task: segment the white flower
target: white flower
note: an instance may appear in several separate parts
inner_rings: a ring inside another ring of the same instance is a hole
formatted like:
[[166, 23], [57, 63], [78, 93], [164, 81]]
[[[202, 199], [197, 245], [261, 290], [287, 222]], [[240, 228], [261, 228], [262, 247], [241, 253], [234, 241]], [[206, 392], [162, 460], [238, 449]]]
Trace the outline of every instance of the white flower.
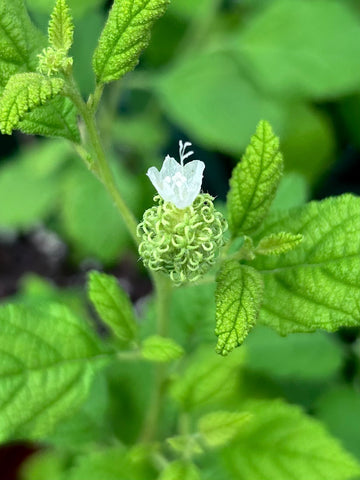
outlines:
[[167, 155], [160, 171], [155, 167], [151, 167], [146, 173], [159, 194], [164, 200], [173, 203], [178, 209], [183, 209], [191, 205], [200, 192], [205, 164], [199, 160], [194, 160], [184, 165], [184, 160], [193, 154], [193, 151], [185, 152], [187, 148], [192, 145], [189, 141], [184, 144], [181, 140], [179, 146], [180, 164], [173, 158]]

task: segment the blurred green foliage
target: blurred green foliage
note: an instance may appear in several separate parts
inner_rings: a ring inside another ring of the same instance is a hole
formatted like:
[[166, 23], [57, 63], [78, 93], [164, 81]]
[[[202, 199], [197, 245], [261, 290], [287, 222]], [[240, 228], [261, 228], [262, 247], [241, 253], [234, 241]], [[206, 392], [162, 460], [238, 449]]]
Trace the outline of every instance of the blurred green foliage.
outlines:
[[[154, 191], [144, 174], [149, 165], [159, 165], [165, 153], [174, 153], [177, 137], [188, 137], [201, 152], [214, 195], [219, 194], [221, 179], [227, 180], [229, 166], [238, 160], [259, 120], [263, 118], [270, 120], [280, 138], [287, 173], [280, 184], [271, 212], [303, 205], [339, 157], [340, 141], [337, 121], [345, 131], [345, 139], [360, 148], [360, 9], [358, 0], [173, 0], [166, 16], [155, 25], [149, 49], [144, 54], [139, 68], [108, 89], [98, 116], [99, 124], [120, 189], [138, 218], [150, 203]], [[325, 423], [330, 431], [359, 459], [360, 367], [358, 340], [344, 341], [344, 336], [332, 337], [324, 333], [294, 334], [285, 340], [265, 327], [255, 327], [246, 346], [224, 361], [212, 352], [215, 310], [213, 285], [203, 284], [174, 291], [169, 333], [189, 354], [184, 362], [176, 363], [172, 372], [173, 386], [163, 408], [162, 436], [173, 436], [178, 427], [175, 423], [176, 414], [184, 410], [192, 412], [193, 423], [211, 408], [238, 408], [248, 396], [272, 401], [279, 397], [301, 405]], [[28, 233], [40, 224], [57, 233], [67, 244], [74, 265], [85, 259], [95, 259], [106, 267], [113, 266], [132, 248], [130, 239], [107, 193], [82, 165], [75, 152], [63, 140], [27, 142], [19, 135], [19, 148], [0, 164], [0, 232]], [[112, 479], [127, 474], [130, 479], [154, 477], [145, 452], [123, 449], [138, 438], [151, 393], [154, 372], [144, 360], [111, 365], [96, 378], [87, 401], [50, 432], [44, 444], [58, 449], [41, 452], [24, 467], [23, 480], [57, 480]], [[107, 8], [103, 0], [69, 1], [75, 18], [75, 39], [71, 53], [74, 57], [75, 75], [85, 96], [94, 86], [91, 58], [107, 14]], [[89, 306], [76, 288], [60, 289], [37, 277], [23, 278], [15, 302], [31, 306], [39, 302], [63, 302], [80, 317], [89, 320]], [[220, 460], [204, 458], [201, 472], [204, 479], [229, 480], [246, 464], [246, 459], [236, 458], [234, 452], [224, 451]], [[45, 33], [53, 0], [26, 0], [30, 15]], [[141, 337], [146, 338], [154, 329], [156, 318], [153, 302], [150, 298], [139, 305]], [[292, 407], [288, 407], [294, 423], [297, 418]]]

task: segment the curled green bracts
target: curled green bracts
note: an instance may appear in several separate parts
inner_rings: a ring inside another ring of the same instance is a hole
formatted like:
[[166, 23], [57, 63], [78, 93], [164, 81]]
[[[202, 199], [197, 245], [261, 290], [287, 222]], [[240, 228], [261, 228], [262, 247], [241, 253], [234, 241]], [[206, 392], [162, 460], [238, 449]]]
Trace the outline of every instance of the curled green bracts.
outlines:
[[177, 285], [198, 280], [215, 262], [218, 250], [224, 243], [223, 235], [227, 228], [227, 223], [222, 214], [215, 209], [212, 197], [208, 194], [199, 194], [192, 205], [183, 209], [178, 209], [174, 204], [162, 200], [160, 196], [153, 197], [157, 205], [145, 211], [142, 222], [138, 226], [137, 234], [141, 239], [139, 251], [145, 265], [153, 271], [161, 271], [169, 275], [172, 281]]

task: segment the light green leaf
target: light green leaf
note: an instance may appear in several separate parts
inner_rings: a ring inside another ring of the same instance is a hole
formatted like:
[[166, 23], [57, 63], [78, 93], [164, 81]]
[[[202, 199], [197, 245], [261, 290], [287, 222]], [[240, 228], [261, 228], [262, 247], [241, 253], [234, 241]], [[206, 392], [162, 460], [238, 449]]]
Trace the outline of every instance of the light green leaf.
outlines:
[[246, 363], [247, 368], [277, 378], [289, 380], [297, 379], [322, 382], [334, 377], [339, 371], [344, 361], [344, 353], [340, 343], [331, 335], [319, 331], [310, 334], [296, 333], [284, 338], [268, 327], [258, 325], [253, 331], [246, 343], [247, 354]]
[[215, 53], [209, 53], [193, 54], [182, 60], [154, 79], [153, 87], [167, 115], [186, 132], [188, 136], [208, 148], [223, 151], [238, 156], [246, 147], [255, 127], [262, 118], [268, 119], [274, 126], [280, 135], [284, 126], [285, 112], [276, 102], [255, 89], [249, 80], [247, 75], [231, 56]]
[[30, 456], [21, 467], [19, 478], [21, 480], [32, 480], [36, 478], [36, 480], [61, 480], [64, 469], [65, 471], [66, 461], [65, 455], [62, 455], [52, 450], [44, 450], [36, 453]]
[[12, 76], [6, 86], [0, 101], [0, 128], [2, 133], [10, 135], [14, 129], [18, 126], [19, 121], [23, 119], [25, 114], [37, 107], [43, 105], [60, 93], [64, 86], [64, 81], [60, 78], [49, 78], [37, 73], [23, 73]]
[[80, 143], [80, 135], [77, 123], [77, 110], [69, 99], [65, 97], [58, 96], [44, 105], [39, 107], [24, 115], [23, 120], [19, 122], [18, 127], [22, 132], [33, 135], [40, 135], [50, 137], [62, 137], [76, 143]]
[[29, 18], [25, 8], [23, 0], [0, 0], [0, 95], [11, 76], [21, 72], [35, 70], [37, 63], [37, 54], [45, 44], [45, 40], [41, 33], [34, 27]]
[[360, 271], [359, 267], [360, 243], [360, 198], [348, 194], [339, 197], [331, 198], [318, 202], [312, 202], [303, 207], [293, 209], [289, 212], [276, 212], [268, 218], [259, 234], [260, 238], [266, 235], [287, 230], [304, 235], [304, 240], [297, 249], [278, 257], [257, 257], [253, 264], [263, 275], [265, 291], [260, 317], [260, 321], [274, 328], [281, 334], [296, 332], [310, 332], [318, 328], [333, 332], [343, 326], [360, 326]]
[[261, 239], [259, 243], [256, 248], [255, 253], [262, 255], [279, 255], [285, 253], [294, 249], [303, 241], [303, 235], [299, 234], [295, 235], [287, 232], [280, 232], [276, 234], [271, 234]]
[[142, 344], [141, 353], [144, 358], [151, 361], [156, 362], [169, 362], [177, 359], [181, 357], [184, 353], [183, 348], [170, 338], [167, 338], [155, 335], [145, 339]]
[[197, 468], [194, 464], [188, 461], [182, 460], [177, 460], [167, 465], [160, 475], [159, 480], [199, 480], [201, 479], [199, 470]]
[[149, 473], [149, 468], [146, 470], [133, 461], [129, 453], [122, 447], [114, 447], [87, 453], [79, 457], [75, 466], [71, 469], [66, 477], [66, 480], [117, 480], [121, 479], [128, 480], [148, 480], [153, 478]]
[[202, 454], [204, 451], [202, 446], [200, 445], [199, 440], [196, 435], [179, 435], [174, 437], [171, 437], [166, 440], [170, 447], [178, 454], [184, 455], [185, 453], [190, 454], [193, 456]]
[[341, 440], [344, 446], [360, 460], [360, 431], [359, 427], [360, 409], [360, 396], [358, 390], [345, 385], [333, 388], [328, 391], [320, 398], [316, 407], [316, 416], [326, 424], [331, 433]]
[[88, 293], [89, 297], [101, 319], [107, 324], [119, 339], [126, 342], [130, 342], [136, 338], [137, 332], [137, 327], [135, 318], [133, 308], [128, 296], [120, 286], [116, 278], [106, 274], [94, 271], [89, 274]]
[[230, 475], [238, 480], [295, 480], [344, 480], [351, 479], [360, 472], [360, 466], [351, 455], [344, 451], [340, 444], [325, 429], [321, 423], [307, 416], [297, 407], [288, 405], [280, 401], [260, 401], [247, 403], [244, 407], [255, 416], [253, 420], [247, 424], [241, 433], [238, 441], [226, 450], [225, 458]]
[[[75, 164], [69, 172], [65, 180], [61, 208], [61, 217], [64, 236], [73, 248], [77, 259], [95, 258], [106, 264], [110, 264], [117, 260], [121, 252], [132, 243], [125, 225], [118, 212], [110, 196], [104, 187], [86, 168], [79, 164]], [[118, 184], [129, 206], [134, 212], [138, 212], [141, 193], [137, 179], [132, 176], [119, 164], [114, 172], [118, 180]]]
[[205, 442], [208, 447], [213, 448], [224, 446], [236, 437], [246, 423], [252, 419], [252, 415], [246, 412], [217, 411], [205, 415], [199, 419], [197, 427]]
[[49, 433], [57, 423], [79, 407], [86, 397], [90, 386], [95, 366], [103, 364], [108, 357], [88, 327], [63, 306], [50, 304], [37, 309], [15, 305], [0, 308], [0, 354], [1, 358], [0, 367], [0, 438], [3, 442], [8, 439], [38, 439]]
[[50, 44], [57, 50], [63, 50], [65, 56], [71, 48], [73, 41], [73, 37], [74, 27], [69, 7], [66, 2], [66, 0], [57, 0], [56, 4], [52, 13], [51, 18], [49, 24], [48, 35]]
[[264, 219], [268, 211], [275, 196], [283, 170], [283, 159], [279, 149], [279, 140], [274, 134], [270, 125], [266, 121], [261, 121], [240, 163], [234, 168], [230, 182], [230, 190], [228, 194], [227, 205], [229, 213], [229, 227], [234, 236], [239, 235], [246, 234], [257, 229]]
[[281, 135], [281, 148], [285, 161], [285, 172], [297, 172], [305, 177], [309, 182], [314, 183], [318, 181], [322, 176], [328, 172], [336, 158], [336, 134], [333, 124], [329, 115], [324, 111], [306, 104], [296, 104], [290, 103], [288, 110], [288, 114], [284, 129]]
[[188, 363], [185, 369], [181, 373], [172, 386], [171, 393], [175, 400], [182, 404], [184, 410], [191, 410], [211, 404], [215, 403], [228, 398], [236, 392], [238, 387], [240, 366], [244, 363], [243, 351], [240, 349], [236, 351], [232, 355], [225, 358], [221, 357], [210, 351], [208, 347], [204, 347], [188, 358]]
[[236, 261], [228, 261], [222, 267], [217, 277], [216, 302], [216, 326], [215, 333], [218, 337], [218, 341], [216, 349], [217, 353], [225, 356], [229, 354], [233, 349], [242, 344], [249, 332], [255, 325], [259, 312], [262, 300], [263, 292], [263, 283], [260, 275], [256, 270], [249, 266], [241, 265]]
[[56, 210], [60, 185], [59, 179], [60, 169], [69, 154], [68, 146], [59, 140], [50, 143], [44, 142], [32, 148], [28, 148], [1, 166], [0, 171], [0, 228], [20, 230], [27, 230], [45, 219]]
[[278, 210], [285, 210], [305, 204], [309, 197], [309, 187], [303, 175], [293, 172], [284, 175], [281, 180], [273, 202], [270, 208], [270, 212]]
[[150, 38], [151, 29], [155, 21], [165, 13], [169, 0], [114, 0], [108, 19], [100, 38], [98, 46], [94, 54], [93, 61], [93, 66], [97, 79], [98, 83], [105, 83], [117, 80], [126, 73], [134, 69], [138, 63], [140, 54], [148, 45]]
[[270, 3], [269, 7], [254, 17], [237, 37], [233, 46], [242, 62], [246, 59], [250, 64], [252, 73], [260, 86], [277, 94], [319, 99], [330, 98], [356, 91], [360, 83], [360, 23], [350, 9], [341, 2], [322, 0], [304, 0], [300, 2], [279, 0]]

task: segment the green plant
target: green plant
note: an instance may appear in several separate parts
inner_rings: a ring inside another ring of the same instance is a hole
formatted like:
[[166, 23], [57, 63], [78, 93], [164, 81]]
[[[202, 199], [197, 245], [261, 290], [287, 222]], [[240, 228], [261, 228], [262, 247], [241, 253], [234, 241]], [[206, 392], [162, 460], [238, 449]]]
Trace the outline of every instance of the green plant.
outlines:
[[[109, 334], [99, 338], [81, 306], [63, 292], [32, 280], [20, 299], [0, 308], [0, 441], [28, 439], [54, 447], [38, 454], [24, 467], [24, 480], [130, 479], [193, 480], [201, 478], [260, 480], [266, 479], [331, 480], [351, 479], [360, 474], [359, 462], [318, 421], [296, 406], [279, 399], [271, 388], [264, 393], [256, 376], [267, 371], [280, 380], [294, 375], [312, 380], [335, 375], [343, 354], [333, 338], [323, 333], [360, 325], [360, 199], [350, 194], [301, 205], [296, 197], [290, 210], [283, 205], [284, 189], [279, 188], [284, 167], [280, 143], [268, 121], [260, 122], [242, 159], [233, 170], [227, 202], [227, 222], [211, 195], [200, 193], [204, 164], [198, 160], [184, 164], [186, 144], [180, 144], [180, 164], [168, 156], [161, 171], [149, 169], [148, 174], [159, 193], [139, 224], [118, 186], [117, 174], [107, 156], [96, 118], [106, 84], [119, 80], [137, 65], [141, 51], [147, 46], [154, 21], [166, 12], [167, 0], [115, 0], [93, 56], [96, 87], [85, 102], [72, 73], [74, 63], [70, 54], [74, 30], [70, 11], [65, 0], [57, 0], [48, 28], [48, 44], [30, 21], [22, 1], [0, 0], [0, 129], [7, 135], [18, 129], [29, 134], [64, 137], [71, 143], [89, 171], [108, 193], [149, 270], [156, 296], [139, 318], [127, 296], [114, 277], [94, 271], [89, 275], [88, 297]], [[324, 95], [329, 87], [318, 82], [303, 83], [303, 94]], [[290, 5], [273, 7], [261, 28], [265, 32], [277, 7], [284, 16]], [[168, 101], [172, 101], [170, 79], [158, 84]], [[47, 190], [34, 212], [46, 210], [51, 195]], [[336, 90], [346, 89], [352, 79], [342, 78], [330, 86]], [[293, 352], [286, 351], [287, 342], [303, 353], [295, 361]], [[252, 61], [267, 69], [260, 50]], [[319, 364], [315, 366], [305, 363], [311, 354]], [[288, 339], [281, 339], [265, 327], [283, 335], [291, 334]], [[219, 64], [227, 68], [231, 64], [222, 56]], [[318, 331], [307, 336], [312, 339], [303, 343], [303, 334]], [[322, 364], [315, 353], [328, 359]], [[301, 14], [307, 16], [307, 1]], [[321, 410], [326, 417], [326, 400]], [[286, 71], [280, 80], [286, 83]]]

